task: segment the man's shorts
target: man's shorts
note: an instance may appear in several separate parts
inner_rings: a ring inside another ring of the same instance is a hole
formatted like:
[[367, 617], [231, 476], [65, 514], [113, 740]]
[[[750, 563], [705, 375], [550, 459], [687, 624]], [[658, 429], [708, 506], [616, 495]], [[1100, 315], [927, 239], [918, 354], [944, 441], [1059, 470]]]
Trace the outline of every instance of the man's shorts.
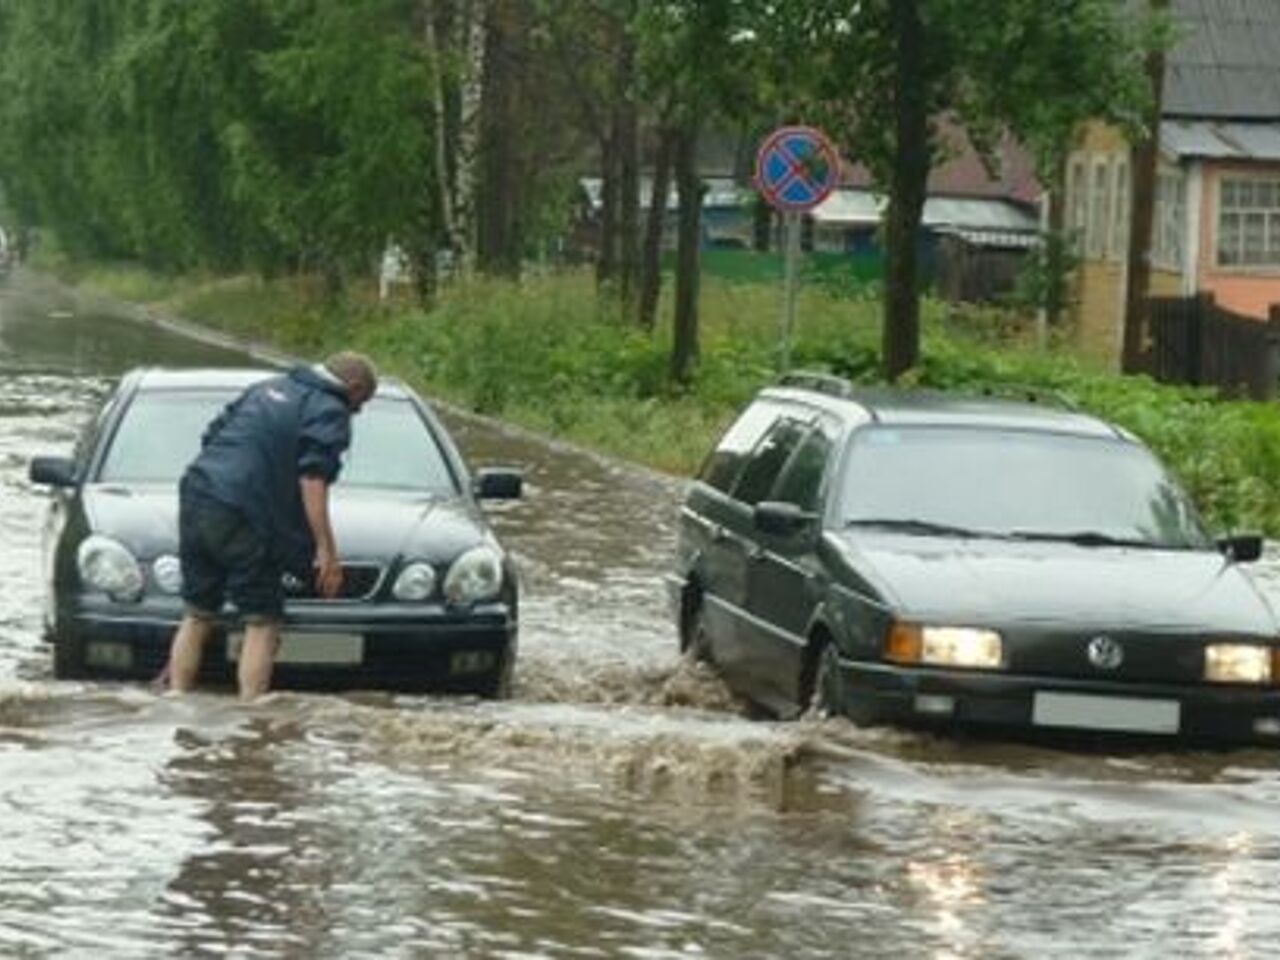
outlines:
[[180, 489], [179, 514], [180, 560], [183, 584], [182, 595], [190, 614], [211, 618], [217, 615], [228, 598], [246, 621], [280, 621], [283, 617], [284, 604], [283, 571], [272, 556], [268, 544], [250, 524], [241, 512], [215, 499], [191, 490], [183, 483]]

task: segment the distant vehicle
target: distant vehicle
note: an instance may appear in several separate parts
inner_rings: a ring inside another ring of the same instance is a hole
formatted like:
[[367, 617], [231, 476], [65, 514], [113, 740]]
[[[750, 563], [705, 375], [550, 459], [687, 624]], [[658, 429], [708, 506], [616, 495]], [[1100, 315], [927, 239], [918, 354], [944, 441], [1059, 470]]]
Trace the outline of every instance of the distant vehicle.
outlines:
[[[344, 573], [342, 595], [330, 601], [316, 595], [311, 585], [286, 577], [286, 624], [274, 683], [284, 687], [377, 688], [504, 695], [508, 692], [517, 650], [518, 585], [516, 568], [481, 514], [478, 500], [518, 498], [523, 483], [518, 471], [494, 468], [471, 474], [442, 424], [423, 400], [402, 384], [386, 381], [353, 423], [353, 443], [332, 497], [331, 512]], [[52, 488], [43, 537], [47, 636], [53, 644], [55, 676], [62, 678], [154, 678], [166, 664], [171, 635], [182, 614], [180, 565], [177, 556], [177, 480], [197, 451], [205, 425], [240, 391], [270, 370], [147, 370], [131, 371], [88, 424], [71, 457], [40, 457], [30, 463], [30, 480]], [[232, 684], [241, 634], [235, 610], [226, 609], [224, 628], [204, 657], [202, 680]]]
[[1260, 555], [1258, 535], [1211, 539], [1184, 493], [1147, 449], [1125, 430], [1062, 406], [915, 392], [861, 391], [836, 378], [800, 375], [759, 393], [710, 453], [682, 509], [675, 573], [668, 577], [683, 649], [717, 667], [732, 688], [783, 717], [811, 708], [866, 723], [893, 722], [940, 727], [1104, 732], [1221, 741], [1280, 743], [1280, 626], [1271, 607], [1239, 565]]

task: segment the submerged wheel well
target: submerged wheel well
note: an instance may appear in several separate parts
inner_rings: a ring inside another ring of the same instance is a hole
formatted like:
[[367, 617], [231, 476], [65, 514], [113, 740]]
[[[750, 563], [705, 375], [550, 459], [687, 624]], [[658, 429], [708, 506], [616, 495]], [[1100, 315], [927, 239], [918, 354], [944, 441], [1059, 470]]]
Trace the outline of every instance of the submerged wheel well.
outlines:
[[799, 701], [802, 708], [806, 707], [813, 698], [819, 656], [823, 648], [828, 644], [834, 642], [834, 635], [824, 623], [818, 622], [810, 628], [805, 649], [800, 680], [798, 687]]

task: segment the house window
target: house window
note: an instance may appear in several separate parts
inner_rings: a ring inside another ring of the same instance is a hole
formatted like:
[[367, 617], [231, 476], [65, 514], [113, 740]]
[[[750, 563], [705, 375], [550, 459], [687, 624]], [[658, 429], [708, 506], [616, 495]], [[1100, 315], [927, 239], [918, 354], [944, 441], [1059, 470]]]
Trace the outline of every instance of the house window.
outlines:
[[1224, 177], [1220, 183], [1217, 253], [1217, 264], [1226, 267], [1280, 267], [1280, 180]]
[[1068, 193], [1070, 200], [1067, 225], [1068, 230], [1076, 245], [1077, 251], [1082, 250], [1087, 227], [1088, 211], [1088, 186], [1086, 174], [1087, 168], [1084, 158], [1076, 157], [1071, 161], [1068, 185]]
[[1126, 157], [1120, 156], [1114, 160], [1114, 196], [1112, 208], [1112, 230], [1110, 250], [1110, 260], [1121, 261], [1126, 260], [1128, 248], [1130, 209], [1129, 201], [1130, 181], [1129, 163]]
[[1111, 165], [1103, 157], [1094, 160], [1090, 186], [1088, 227], [1086, 235], [1086, 254], [1089, 259], [1099, 260], [1107, 257], [1111, 223], [1112, 175]]
[[1157, 267], [1181, 272], [1183, 265], [1183, 250], [1185, 231], [1185, 181], [1180, 172], [1160, 172], [1157, 176], [1153, 218], [1152, 261]]

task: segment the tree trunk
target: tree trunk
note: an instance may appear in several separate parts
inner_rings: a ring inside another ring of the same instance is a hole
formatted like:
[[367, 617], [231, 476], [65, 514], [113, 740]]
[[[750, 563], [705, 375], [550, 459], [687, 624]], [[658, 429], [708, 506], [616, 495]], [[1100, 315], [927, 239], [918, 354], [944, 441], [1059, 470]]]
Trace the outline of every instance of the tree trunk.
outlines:
[[[1152, 109], [1146, 120], [1144, 133], [1133, 147], [1131, 159], [1131, 218], [1130, 222], [1122, 357], [1122, 370], [1127, 373], [1138, 372], [1141, 367], [1149, 313], [1150, 253], [1154, 212], [1160, 118], [1162, 111], [1165, 58], [1163, 52], [1156, 50], [1148, 55], [1146, 66], [1152, 94]], [[1167, 9], [1169, 0], [1151, 0], [1151, 8], [1156, 11]]]
[[771, 246], [771, 240], [774, 224], [773, 207], [761, 196], [757, 195], [753, 204], [753, 245], [755, 250], [759, 252], [768, 252]]
[[883, 341], [883, 371], [891, 383], [919, 362], [918, 235], [922, 219], [930, 162], [927, 85], [918, 60], [925, 48], [925, 31], [917, 0], [893, 0], [892, 14], [896, 40], [895, 141], [895, 164], [892, 172], [887, 227], [887, 251]]
[[640, 274], [640, 202], [639, 111], [636, 99], [636, 42], [632, 30], [624, 31], [619, 80], [620, 96], [618, 103], [617, 139], [619, 183], [619, 293], [623, 316], [630, 319], [633, 315]]
[[458, 252], [460, 238], [455, 236], [455, 219], [453, 213], [453, 187], [450, 176], [448, 123], [443, 72], [443, 53], [438, 38], [437, 21], [439, 0], [422, 0], [423, 38], [428, 62], [431, 117], [429, 125], [433, 141], [433, 164], [431, 192], [441, 234], [446, 238], [446, 242]]
[[666, 125], [660, 129], [644, 241], [638, 319], [641, 326], [649, 330], [654, 329], [661, 288], [661, 263], [667, 201], [669, 195], [675, 142], [674, 132]]
[[521, 148], [517, 132], [519, 123], [519, 78], [515, 72], [522, 29], [519, 0], [492, 0], [489, 6], [482, 113], [482, 136], [480, 166], [482, 173], [476, 250], [479, 267], [486, 273], [518, 276], [521, 264]]
[[671, 376], [676, 383], [688, 385], [692, 380], [699, 354], [698, 311], [700, 264], [701, 218], [703, 190], [697, 167], [697, 147], [700, 125], [697, 118], [683, 120], [678, 133], [675, 151], [675, 173], [679, 198], [677, 263], [673, 349], [671, 357]]
[[454, 201], [455, 235], [458, 239], [457, 268], [463, 276], [469, 274], [474, 264], [474, 252], [478, 234], [476, 210], [476, 169], [481, 138], [481, 112], [484, 90], [486, 38], [486, 0], [462, 0], [462, 13], [458, 30], [464, 63], [459, 95], [457, 147], [454, 165]]
[[601, 161], [601, 207], [598, 250], [597, 255], [597, 282], [604, 287], [616, 279], [618, 270], [618, 235], [620, 188], [617, 112], [610, 113], [610, 123], [600, 143]]

